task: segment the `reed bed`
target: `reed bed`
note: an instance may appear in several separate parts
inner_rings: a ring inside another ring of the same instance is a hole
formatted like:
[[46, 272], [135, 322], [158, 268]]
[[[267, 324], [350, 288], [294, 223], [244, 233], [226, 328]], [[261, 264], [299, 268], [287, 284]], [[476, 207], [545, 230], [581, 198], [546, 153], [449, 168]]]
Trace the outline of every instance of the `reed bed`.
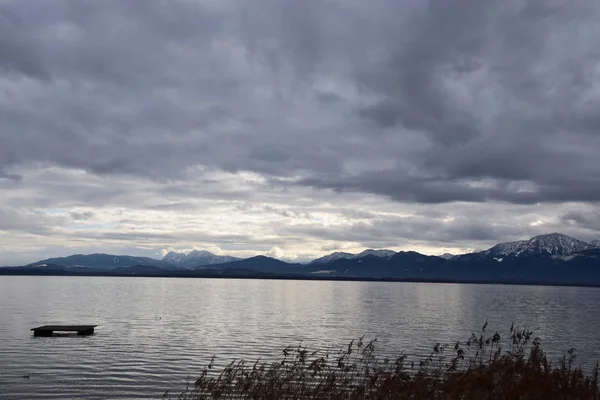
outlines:
[[576, 349], [569, 349], [562, 358], [552, 363], [542, 349], [540, 339], [527, 329], [516, 329], [512, 326], [505, 340], [497, 332], [492, 335], [486, 332], [487, 322], [478, 334], [473, 334], [465, 341], [450, 345], [434, 344], [429, 356], [415, 361], [402, 354], [394, 359], [382, 358], [376, 351], [377, 340], [366, 341], [362, 337], [336, 352], [312, 351], [301, 345], [285, 348], [278, 359], [268, 362], [258, 360], [252, 363], [241, 360], [233, 361], [223, 369], [214, 370], [214, 357], [195, 382], [176, 398], [184, 400], [220, 399], [411, 399], [600, 399], [598, 383], [599, 366], [587, 373], [576, 364]]

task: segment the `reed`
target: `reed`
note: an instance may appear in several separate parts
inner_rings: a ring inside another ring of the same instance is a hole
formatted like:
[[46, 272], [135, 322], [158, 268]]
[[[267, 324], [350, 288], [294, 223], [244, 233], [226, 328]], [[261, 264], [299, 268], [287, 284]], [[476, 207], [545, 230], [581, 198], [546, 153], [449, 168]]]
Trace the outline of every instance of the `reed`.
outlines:
[[478, 334], [472, 334], [468, 340], [450, 345], [435, 344], [429, 356], [414, 362], [402, 354], [394, 359], [378, 356], [375, 340], [366, 341], [362, 338], [351, 342], [338, 352], [312, 351], [301, 345], [286, 348], [276, 360], [269, 362], [256, 361], [252, 363], [241, 360], [233, 361], [225, 368], [215, 371], [214, 358], [194, 383], [176, 398], [186, 400], [219, 399], [446, 399], [600, 399], [598, 383], [599, 365], [588, 374], [575, 364], [576, 349], [569, 349], [562, 358], [553, 364], [542, 349], [540, 339], [527, 329], [515, 329], [513, 324], [505, 340], [497, 333], [487, 334], [487, 322]]

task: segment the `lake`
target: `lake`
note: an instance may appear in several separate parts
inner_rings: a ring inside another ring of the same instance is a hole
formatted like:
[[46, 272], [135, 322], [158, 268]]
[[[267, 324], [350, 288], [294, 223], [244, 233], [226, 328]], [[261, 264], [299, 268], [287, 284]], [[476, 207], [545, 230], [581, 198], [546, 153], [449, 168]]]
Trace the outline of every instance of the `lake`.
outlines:
[[[186, 380], [193, 382], [214, 354], [222, 365], [235, 357], [273, 359], [287, 346], [303, 342], [314, 348], [340, 347], [357, 337], [378, 338], [379, 348], [393, 355], [403, 350], [410, 355], [428, 355], [436, 342], [450, 343], [467, 339], [472, 332], [478, 332], [487, 318], [489, 331], [507, 336], [511, 323], [531, 329], [555, 358], [576, 346], [580, 363], [588, 369], [600, 358], [600, 288], [492, 285], [364, 282], [155, 278], [1, 276], [0, 281], [0, 399], [86, 398], [91, 399], [160, 398], [167, 389], [173, 395], [185, 388]], [[44, 324], [98, 324], [94, 336], [34, 337], [28, 329]]]

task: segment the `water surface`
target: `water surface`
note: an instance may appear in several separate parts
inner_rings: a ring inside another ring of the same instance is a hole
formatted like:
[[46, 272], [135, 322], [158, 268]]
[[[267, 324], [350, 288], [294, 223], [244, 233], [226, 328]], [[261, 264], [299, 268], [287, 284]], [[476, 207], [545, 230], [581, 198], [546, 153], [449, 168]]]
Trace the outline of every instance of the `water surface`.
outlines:
[[[428, 354], [435, 343], [465, 339], [488, 319], [489, 329], [507, 333], [513, 321], [533, 329], [556, 358], [571, 347], [577, 347], [580, 362], [589, 366], [600, 357], [600, 288], [491, 285], [361, 282], [99, 277], [23, 277], [1, 276], [0, 281], [0, 398], [50, 399], [55, 398], [160, 398], [166, 389], [175, 394], [184, 388], [186, 380], [193, 381], [215, 353], [222, 364], [234, 357], [273, 358], [285, 347], [301, 340], [315, 348], [338, 347], [357, 337], [378, 338], [381, 348], [393, 353], [403, 350], [411, 355]], [[95, 335], [87, 337], [70, 336], [45, 338], [33, 337], [29, 328], [49, 324], [89, 324], [98, 324]]]

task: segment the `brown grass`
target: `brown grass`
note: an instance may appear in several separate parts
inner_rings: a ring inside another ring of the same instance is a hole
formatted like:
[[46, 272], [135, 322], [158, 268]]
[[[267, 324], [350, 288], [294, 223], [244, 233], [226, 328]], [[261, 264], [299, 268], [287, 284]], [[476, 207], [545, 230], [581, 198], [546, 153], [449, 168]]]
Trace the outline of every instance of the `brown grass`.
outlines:
[[486, 335], [487, 322], [478, 336], [473, 334], [466, 342], [458, 342], [451, 346], [435, 344], [430, 355], [414, 364], [402, 355], [393, 360], [376, 356], [375, 348], [376, 340], [366, 342], [361, 338], [333, 355], [328, 352], [310, 351], [302, 345], [285, 348], [278, 359], [269, 363], [257, 361], [250, 364], [242, 360], [232, 362], [221, 371], [214, 371], [214, 358], [191, 387], [177, 398], [182, 399], [409, 399], [599, 399], [598, 377], [599, 369], [597, 363], [595, 370], [589, 374], [574, 365], [576, 349], [571, 349], [555, 364], [551, 363], [540, 346], [540, 340], [533, 337], [530, 331], [511, 328], [507, 340], [502, 340], [498, 333]]

